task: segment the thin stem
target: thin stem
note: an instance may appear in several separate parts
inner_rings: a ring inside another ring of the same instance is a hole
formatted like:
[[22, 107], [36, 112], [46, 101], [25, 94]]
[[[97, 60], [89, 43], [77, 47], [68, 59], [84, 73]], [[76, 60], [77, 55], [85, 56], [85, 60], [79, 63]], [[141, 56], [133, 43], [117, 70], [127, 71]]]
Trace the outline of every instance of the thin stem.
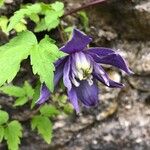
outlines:
[[64, 14], [64, 18], [65, 17], [72, 14], [77, 12], [81, 10], [92, 6], [103, 2], [107, 0], [93, 0], [93, 1], [86, 4], [82, 4], [81, 7], [79, 7], [71, 11]]

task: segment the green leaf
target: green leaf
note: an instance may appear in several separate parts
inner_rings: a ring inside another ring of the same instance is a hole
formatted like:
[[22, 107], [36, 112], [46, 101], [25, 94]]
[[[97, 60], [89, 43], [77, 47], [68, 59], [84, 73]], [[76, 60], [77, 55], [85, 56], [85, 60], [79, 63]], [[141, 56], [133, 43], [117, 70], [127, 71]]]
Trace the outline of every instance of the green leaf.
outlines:
[[20, 68], [20, 65], [21, 61], [27, 58], [29, 54], [29, 52], [31, 48], [34, 44], [37, 44], [37, 42], [36, 38], [32, 32], [28, 31], [25, 31], [20, 33], [7, 44], [4, 44], [6, 45], [0, 47], [0, 82], [0, 86], [2, 86], [6, 81], [9, 82], [13, 80], [13, 79], [16, 75]]
[[4, 135], [4, 127], [2, 126], [0, 126], [0, 143], [3, 139]]
[[17, 150], [20, 148], [18, 147], [20, 143], [20, 139], [22, 136], [22, 128], [21, 124], [17, 121], [12, 121], [12, 123], [11, 121], [5, 129], [5, 134], [4, 136], [7, 141], [8, 149], [11, 150]]
[[39, 83], [38, 82], [34, 90], [34, 93], [31, 105], [31, 109], [35, 106], [36, 102], [38, 99], [40, 95], [40, 90], [41, 84]]
[[83, 11], [81, 11], [78, 13], [82, 24], [86, 32], [87, 31], [89, 30], [89, 20], [87, 14]]
[[55, 109], [57, 108], [51, 105], [45, 104], [45, 105], [41, 107], [40, 112], [43, 116], [50, 117], [54, 115], [56, 115], [60, 114], [59, 110]]
[[21, 32], [26, 30], [27, 29], [26, 25], [22, 22], [19, 22], [19, 23], [15, 25], [14, 29], [18, 32]]
[[7, 34], [8, 34], [7, 30], [8, 18], [5, 16], [1, 16], [0, 19], [0, 27], [3, 32]]
[[15, 14], [10, 18], [10, 22], [7, 29], [9, 31], [13, 29], [19, 22], [20, 24], [20, 22], [23, 18], [27, 16], [28, 17], [33, 16], [33, 14], [37, 14], [37, 13], [41, 12], [42, 8], [41, 10], [41, 6], [40, 3], [35, 3], [37, 4], [34, 4], [26, 6], [19, 10], [15, 12]]
[[59, 55], [59, 51], [56, 45], [52, 43], [50, 37], [49, 39], [46, 35], [44, 39], [40, 41], [39, 45], [33, 46], [35, 47], [31, 49], [31, 55], [30, 53], [32, 67], [33, 71], [34, 74], [38, 74], [40, 76], [40, 80], [43, 84], [44, 81], [45, 83], [50, 90], [53, 91], [54, 87], [53, 79], [54, 77], [54, 72], [55, 68], [53, 63], [58, 59]]
[[34, 94], [34, 90], [30, 84], [26, 81], [25, 82], [23, 88], [27, 96], [27, 97], [32, 98]]
[[7, 123], [7, 122], [9, 118], [9, 117], [8, 113], [2, 110], [0, 110], [0, 125], [5, 124], [3, 123]]
[[48, 117], [38, 115], [38, 116], [33, 117], [32, 121], [31, 122], [31, 126], [33, 131], [36, 127], [37, 129], [39, 134], [41, 134], [41, 135], [48, 144], [52, 143], [51, 142], [52, 134], [52, 124], [50, 120], [49, 121]]
[[13, 106], [21, 106], [27, 103], [28, 101], [28, 97], [20, 97], [17, 99], [16, 100]]
[[51, 31], [50, 30], [55, 28], [59, 25], [60, 21], [59, 19], [62, 15], [63, 17], [64, 11], [64, 4], [61, 2], [56, 2], [52, 4], [51, 3], [51, 7], [45, 11], [44, 15], [46, 16], [42, 19], [41, 20], [38, 24], [37, 22], [37, 25], [34, 30], [35, 32], [39, 32], [45, 30]]
[[0, 0], [0, 6], [1, 8], [4, 4], [5, 0]]
[[11, 85], [12, 86], [4, 86], [0, 88], [0, 92], [1, 91], [6, 94], [11, 95], [9, 96], [20, 97], [25, 96], [25, 94], [26, 94], [24, 89], [20, 87]]

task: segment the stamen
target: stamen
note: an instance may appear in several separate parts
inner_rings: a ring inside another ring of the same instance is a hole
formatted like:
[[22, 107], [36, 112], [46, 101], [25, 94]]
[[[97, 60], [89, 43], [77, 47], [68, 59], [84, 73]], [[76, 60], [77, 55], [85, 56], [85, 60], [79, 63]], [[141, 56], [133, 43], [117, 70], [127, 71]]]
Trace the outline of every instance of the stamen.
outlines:
[[73, 73], [72, 76], [71, 80], [73, 84], [77, 87], [81, 84], [75, 79], [75, 75]]

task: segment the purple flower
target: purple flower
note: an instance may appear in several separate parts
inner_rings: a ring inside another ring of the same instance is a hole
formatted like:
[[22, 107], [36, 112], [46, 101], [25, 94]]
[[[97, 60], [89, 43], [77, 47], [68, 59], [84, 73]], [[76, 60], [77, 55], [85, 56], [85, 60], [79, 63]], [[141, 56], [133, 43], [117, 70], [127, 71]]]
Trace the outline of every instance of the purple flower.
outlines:
[[[110, 79], [107, 74], [104, 70], [99, 64], [108, 64], [118, 68], [122, 70], [128, 74], [132, 73], [130, 69], [128, 67], [124, 59], [116, 52], [109, 48], [98, 47], [92, 48], [88, 48], [87, 46], [92, 40], [92, 39], [80, 31], [76, 29], [74, 29], [72, 38], [63, 46], [60, 50], [68, 54], [68, 55], [58, 60], [55, 64], [56, 69], [55, 73], [54, 82], [55, 86], [57, 85], [61, 78], [63, 78], [63, 82], [66, 88], [67, 88], [67, 92], [69, 99], [76, 111], [77, 112], [79, 112], [79, 106], [78, 101], [82, 102], [86, 107], [95, 106], [98, 102], [98, 96], [99, 90], [97, 85], [97, 81], [99, 81], [111, 88], [119, 88], [123, 87], [123, 84], [119, 83], [116, 82]], [[50, 92], [47, 87], [43, 84], [41, 88], [41, 92], [40, 97], [36, 103], [40, 104], [44, 102], [49, 98], [50, 94]]]

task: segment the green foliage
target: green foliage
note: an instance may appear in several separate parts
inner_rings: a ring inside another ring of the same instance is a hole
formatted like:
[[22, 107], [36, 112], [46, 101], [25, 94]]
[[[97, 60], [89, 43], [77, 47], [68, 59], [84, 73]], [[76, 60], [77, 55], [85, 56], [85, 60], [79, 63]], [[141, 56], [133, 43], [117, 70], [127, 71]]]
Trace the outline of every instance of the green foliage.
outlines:
[[37, 84], [34, 90], [34, 93], [31, 104], [31, 109], [33, 109], [34, 105], [35, 107], [36, 102], [38, 99], [40, 95], [40, 87], [41, 87], [40, 83], [37, 83]]
[[20, 87], [12, 85], [8, 86], [4, 86], [0, 88], [0, 92], [1, 90], [2, 92], [11, 96], [18, 97], [22, 97], [26, 94], [24, 89]]
[[22, 136], [22, 127], [20, 123], [18, 121], [14, 120], [10, 122], [7, 121], [9, 121], [9, 117], [8, 113], [2, 110], [0, 110], [0, 142], [4, 139], [6, 140], [8, 147], [9, 150], [18, 150], [18, 146], [20, 143], [20, 139]]
[[2, 92], [11, 96], [18, 97], [15, 102], [14, 106], [21, 106], [28, 102], [28, 100], [32, 98], [34, 94], [34, 90], [30, 84], [29, 84], [26, 80], [23, 86], [24, 87], [20, 87], [12, 85], [4, 86], [0, 88], [0, 92], [1, 90]]
[[[7, 112], [0, 110], [0, 125], [4, 124], [5, 122], [6, 124], [9, 118], [9, 116]], [[0, 139], [1, 139], [1, 138], [0, 137]]]
[[5, 129], [4, 137], [7, 142], [8, 148], [10, 150], [18, 150], [18, 146], [20, 143], [20, 139], [22, 136], [22, 128], [21, 124], [17, 121], [11, 121], [7, 126]]
[[57, 108], [51, 105], [45, 104], [40, 110], [41, 115], [48, 117], [52, 117], [51, 116], [60, 114], [60, 111], [57, 109], [55, 109]]
[[30, 52], [31, 62], [34, 74], [38, 74], [40, 76], [40, 80], [43, 84], [44, 81], [45, 83], [50, 90], [53, 91], [54, 87], [53, 81], [54, 73], [55, 68], [53, 63], [58, 59], [60, 55], [59, 54], [59, 50], [55, 44], [51, 42], [50, 38], [47, 36], [46, 35], [44, 39], [40, 41], [39, 45], [34, 46]]
[[7, 34], [7, 28], [8, 18], [5, 16], [1, 16], [0, 19], [0, 27], [3, 32]]
[[54, 2], [56, 3], [51, 4], [51, 6], [47, 6], [47, 9], [44, 14], [45, 16], [45, 17], [41, 19], [39, 23], [37, 23], [37, 25], [35, 29], [35, 32], [39, 32], [44, 30], [48, 30], [48, 31], [52, 29], [57, 27], [58, 26], [60, 22], [59, 18], [63, 15], [64, 11], [63, 9], [64, 7], [63, 3], [59, 2]]
[[52, 124], [48, 117], [40, 115], [36, 115], [38, 116], [34, 116], [31, 123], [32, 130], [35, 130], [33, 129], [37, 128], [38, 132], [44, 139], [48, 144], [50, 144], [52, 136]]
[[4, 135], [4, 131], [5, 131], [3, 126], [0, 126], [0, 143], [3, 139]]
[[[32, 32], [28, 31], [23, 31], [25, 32], [20, 33], [13, 39], [8, 43], [3, 46], [0, 47], [0, 75], [0, 86], [2, 86], [7, 80], [7, 82], [11, 82], [14, 78], [19, 70], [21, 61], [25, 59], [30, 55], [33, 72], [34, 74], [38, 74], [40, 76], [40, 80], [43, 84], [44, 81], [45, 83], [50, 90], [53, 91], [53, 80], [54, 72], [55, 68], [53, 63], [60, 57], [63, 56], [63, 53], [59, 51], [58, 47], [54, 44], [53, 40], [51, 40], [47, 35], [43, 40], [42, 39], [38, 45], [36, 38]], [[22, 97], [19, 95], [14, 95], [14, 93], [17, 94], [22, 94], [21, 89], [15, 87], [11, 87], [11, 89], [3, 89], [8, 95], [10, 91], [11, 93], [10, 95], [18, 97]], [[31, 92], [31, 96], [33, 94], [32, 90]]]
[[32, 98], [34, 94], [34, 90], [30, 84], [26, 81], [25, 82], [23, 88], [25, 92], [27, 97]]
[[[0, 27], [2, 31], [6, 34], [9, 34], [7, 27], [7, 25], [9, 21], [9, 19], [5, 16], [1, 16], [0, 19]], [[19, 32], [23, 31], [27, 29], [26, 26], [26, 22], [23, 18], [19, 23], [14, 26], [14, 30], [18, 32]]]
[[4, 0], [0, 0], [0, 6], [1, 8], [4, 4]]
[[[32, 21], [36, 23], [35, 32], [37, 32], [45, 30], [50, 30], [57, 27], [58, 26], [60, 22], [59, 18], [63, 15], [64, 11], [64, 7], [63, 3], [59, 2], [54, 2], [56, 3], [50, 4], [38, 3], [25, 5], [24, 7], [17, 11], [16, 11], [14, 15], [10, 18], [9, 23], [7, 30], [8, 31], [9, 31], [16, 27], [17, 24], [21, 23], [21, 19], [22, 20], [26, 17], [31, 19]], [[25, 29], [23, 25], [24, 24], [19, 24], [22, 25], [21, 28]], [[40, 15], [44, 16], [41, 18], [38, 16]]]
[[88, 31], [89, 29], [89, 20], [87, 14], [83, 11], [81, 11], [77, 14], [79, 14], [80, 19], [85, 31]]
[[0, 47], [0, 67], [0, 86], [2, 86], [6, 81], [9, 82], [13, 80], [13, 79], [16, 75], [20, 68], [20, 65], [21, 61], [27, 58], [29, 54], [29, 52], [32, 46], [37, 43], [36, 39], [33, 33], [29, 31], [24, 31], [26, 32], [19, 33], [18, 36], [17, 36], [8, 43], [3, 46]]
[[40, 114], [33, 117], [31, 122], [31, 126], [32, 130], [35, 130], [37, 127], [38, 132], [44, 139], [48, 144], [50, 144], [52, 137], [52, 124], [49, 118], [60, 114], [60, 111], [56, 109], [57, 108], [51, 105], [46, 104], [42, 106], [40, 110]]

